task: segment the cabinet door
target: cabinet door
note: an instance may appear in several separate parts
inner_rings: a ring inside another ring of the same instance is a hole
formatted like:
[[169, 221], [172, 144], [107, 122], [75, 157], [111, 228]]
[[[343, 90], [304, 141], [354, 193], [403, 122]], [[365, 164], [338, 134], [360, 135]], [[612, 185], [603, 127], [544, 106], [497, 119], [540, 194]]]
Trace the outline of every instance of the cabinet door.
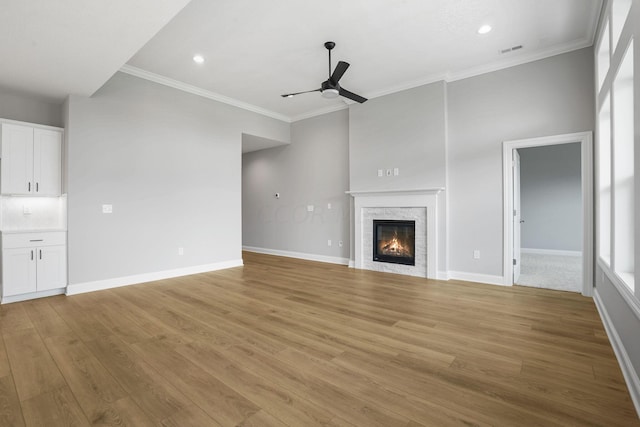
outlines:
[[34, 178], [33, 189], [35, 195], [58, 196], [61, 194], [61, 176], [62, 154], [62, 133], [58, 131], [39, 129], [34, 129], [33, 160], [33, 174]]
[[7, 249], [3, 250], [3, 296], [9, 296], [35, 292], [37, 288], [36, 283], [36, 248], [20, 248], [18, 249]]
[[0, 177], [0, 190], [2, 194], [32, 194], [34, 188], [33, 181], [33, 128], [26, 126], [7, 124], [2, 124], [2, 143]]
[[49, 246], [47, 247], [41, 247], [37, 248], [37, 291], [41, 291], [53, 289], [57, 289], [66, 287], [66, 246]]

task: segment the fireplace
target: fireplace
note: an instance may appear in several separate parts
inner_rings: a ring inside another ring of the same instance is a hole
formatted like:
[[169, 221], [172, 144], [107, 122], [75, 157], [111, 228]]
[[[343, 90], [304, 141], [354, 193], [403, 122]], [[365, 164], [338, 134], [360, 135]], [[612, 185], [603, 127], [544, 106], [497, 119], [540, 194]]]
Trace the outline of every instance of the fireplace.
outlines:
[[373, 261], [415, 266], [415, 221], [403, 220], [377, 220], [373, 219]]
[[[400, 274], [433, 279], [438, 278], [437, 270], [439, 263], [438, 231], [440, 227], [437, 219], [439, 210], [438, 200], [443, 189], [439, 188], [432, 189], [367, 191], [349, 191], [354, 200], [353, 212], [354, 238], [354, 261], [350, 264], [353, 268]], [[374, 261], [372, 254], [375, 246], [373, 220], [392, 220], [415, 221], [414, 265], [407, 265]]]

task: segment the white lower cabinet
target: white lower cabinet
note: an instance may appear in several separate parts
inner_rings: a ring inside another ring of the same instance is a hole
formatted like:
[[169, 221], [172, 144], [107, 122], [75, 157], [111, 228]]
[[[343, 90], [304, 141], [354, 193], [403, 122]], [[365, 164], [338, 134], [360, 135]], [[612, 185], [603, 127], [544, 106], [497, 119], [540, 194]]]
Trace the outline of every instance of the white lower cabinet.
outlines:
[[39, 293], [48, 291], [64, 289], [67, 284], [66, 239], [66, 232], [38, 232], [2, 234], [2, 302], [8, 302], [8, 298], [24, 295], [25, 299], [46, 296]]

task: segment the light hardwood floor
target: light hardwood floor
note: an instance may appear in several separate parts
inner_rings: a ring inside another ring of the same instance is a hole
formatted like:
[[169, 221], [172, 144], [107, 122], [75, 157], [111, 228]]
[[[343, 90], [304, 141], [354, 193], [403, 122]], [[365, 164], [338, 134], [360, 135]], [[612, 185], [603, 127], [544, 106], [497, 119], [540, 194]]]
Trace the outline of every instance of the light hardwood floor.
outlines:
[[68, 297], [62, 296], [0, 306], [0, 426], [42, 425], [193, 426], [445, 426], [449, 425], [560, 426], [577, 425], [640, 426], [615, 358], [592, 300], [576, 294], [539, 289], [445, 282], [350, 269], [340, 266], [245, 253], [245, 267]]

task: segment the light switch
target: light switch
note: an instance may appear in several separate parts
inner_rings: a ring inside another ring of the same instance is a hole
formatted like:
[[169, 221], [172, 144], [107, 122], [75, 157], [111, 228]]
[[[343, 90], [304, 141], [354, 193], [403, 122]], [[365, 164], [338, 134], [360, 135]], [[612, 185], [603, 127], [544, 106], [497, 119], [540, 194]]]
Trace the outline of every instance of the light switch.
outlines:
[[330, 210], [332, 209], [332, 207], [331, 203], [327, 203], [327, 209]]
[[393, 172], [394, 176], [399, 176], [399, 168], [394, 168]]
[[383, 169], [378, 169], [378, 177], [383, 177], [384, 173], [383, 174]]
[[307, 205], [307, 211], [309, 212], [313, 212], [314, 210], [314, 206], [312, 205]]
[[102, 212], [106, 214], [110, 214], [113, 212], [113, 208], [111, 204], [103, 204], [102, 207]]
[[26, 205], [24, 205], [23, 208], [23, 213], [24, 215], [28, 215], [32, 214], [32, 210], [30, 206]]

